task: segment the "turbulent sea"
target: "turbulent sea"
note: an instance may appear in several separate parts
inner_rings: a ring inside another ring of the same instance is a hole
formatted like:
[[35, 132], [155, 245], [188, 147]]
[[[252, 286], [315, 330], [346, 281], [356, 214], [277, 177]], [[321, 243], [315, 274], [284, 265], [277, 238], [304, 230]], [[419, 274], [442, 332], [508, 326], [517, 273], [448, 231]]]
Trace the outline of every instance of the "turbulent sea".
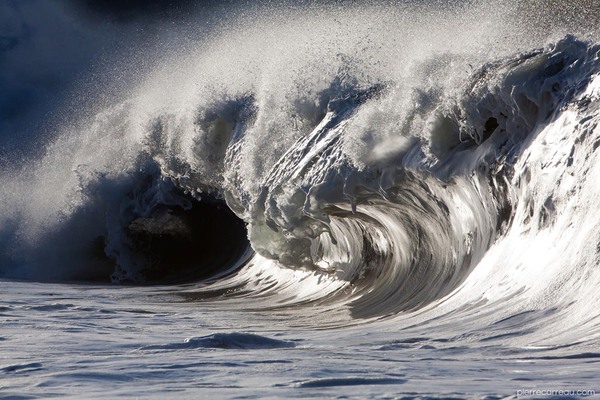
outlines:
[[55, 397], [88, 398], [581, 398], [600, 394], [600, 5], [594, 1], [462, 1], [218, 3], [119, 7], [97, 2], [0, 1], [0, 397], [19, 399]]

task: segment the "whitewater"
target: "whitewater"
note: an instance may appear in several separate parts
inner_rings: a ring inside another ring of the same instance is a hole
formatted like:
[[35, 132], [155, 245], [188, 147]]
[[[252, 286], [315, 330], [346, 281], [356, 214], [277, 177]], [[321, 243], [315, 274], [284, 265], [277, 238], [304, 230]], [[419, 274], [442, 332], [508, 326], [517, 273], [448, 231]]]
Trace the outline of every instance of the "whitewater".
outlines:
[[[0, 81], [5, 87], [0, 112], [26, 92], [38, 114], [4, 114], [0, 129], [0, 393], [3, 398], [368, 398], [583, 398], [600, 394], [600, 6], [594, 2], [438, 1], [231, 4], [204, 10], [200, 3], [175, 25], [169, 21], [86, 24], [65, 2], [6, 2], [1, 5]], [[26, 72], [17, 61], [43, 50], [48, 73], [25, 89], [16, 83]], [[63, 59], [80, 46], [79, 39], [91, 53], [102, 48], [102, 60], [81, 55], [77, 81], [50, 85], [76, 62]], [[60, 40], [39, 39], [46, 28]], [[51, 94], [41, 94], [40, 85], [49, 85]]]

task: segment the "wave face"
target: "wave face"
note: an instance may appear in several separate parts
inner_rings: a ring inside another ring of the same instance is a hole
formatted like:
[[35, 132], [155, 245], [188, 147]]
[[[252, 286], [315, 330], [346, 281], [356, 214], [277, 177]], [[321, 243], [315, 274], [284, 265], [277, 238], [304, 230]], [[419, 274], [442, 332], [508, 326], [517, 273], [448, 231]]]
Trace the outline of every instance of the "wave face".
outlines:
[[[3, 278], [42, 281], [76, 281], [145, 284], [195, 283], [174, 293], [192, 301], [248, 301], [255, 309], [322, 305], [337, 312], [330, 325], [347, 325], [377, 317], [410, 322], [441, 317], [476, 326], [526, 313], [511, 341], [533, 336], [553, 342], [584, 342], [598, 337], [600, 224], [597, 212], [600, 174], [600, 47], [596, 32], [574, 32], [549, 9], [531, 16], [522, 3], [477, 2], [440, 7], [425, 4], [282, 7], [253, 10], [235, 9], [201, 38], [176, 37], [119, 63], [143, 63], [143, 73], [105, 71], [103, 81], [119, 82], [119, 96], [90, 101], [72, 120], [62, 114], [42, 148], [23, 158], [5, 157], [0, 178], [0, 273]], [[561, 327], [549, 327], [560, 318]]]

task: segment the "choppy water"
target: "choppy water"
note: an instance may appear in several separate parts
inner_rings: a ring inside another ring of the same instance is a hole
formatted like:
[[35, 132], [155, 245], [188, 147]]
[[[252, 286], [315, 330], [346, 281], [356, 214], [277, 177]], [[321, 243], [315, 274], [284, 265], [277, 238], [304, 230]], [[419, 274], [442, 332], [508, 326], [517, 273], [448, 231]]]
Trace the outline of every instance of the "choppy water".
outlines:
[[[2, 130], [0, 213], [0, 394], [9, 397], [183, 397], [260, 398], [264, 397], [411, 398], [584, 397], [599, 391], [600, 359], [600, 215], [597, 211], [600, 192], [600, 44], [595, 3], [577, 2], [573, 4], [477, 1], [452, 3], [346, 4], [192, 7], [182, 16], [99, 22], [69, 3], [3, 2], [2, 82], [6, 84]], [[66, 63], [56, 45], [81, 56]], [[44, 60], [46, 69], [26, 70], [31, 60]], [[73, 35], [89, 47], [78, 54]]]

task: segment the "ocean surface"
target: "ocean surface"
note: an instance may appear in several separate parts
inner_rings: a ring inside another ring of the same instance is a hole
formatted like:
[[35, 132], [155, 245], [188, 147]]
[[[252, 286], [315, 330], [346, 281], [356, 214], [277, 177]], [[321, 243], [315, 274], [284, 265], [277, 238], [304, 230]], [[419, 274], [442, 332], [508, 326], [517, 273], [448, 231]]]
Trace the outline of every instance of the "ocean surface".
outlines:
[[0, 397], [10, 399], [59, 398], [276, 398], [405, 399], [596, 398], [600, 391], [600, 3], [591, 0], [534, 2], [514, 0], [359, 2], [138, 2], [0, 0]]

